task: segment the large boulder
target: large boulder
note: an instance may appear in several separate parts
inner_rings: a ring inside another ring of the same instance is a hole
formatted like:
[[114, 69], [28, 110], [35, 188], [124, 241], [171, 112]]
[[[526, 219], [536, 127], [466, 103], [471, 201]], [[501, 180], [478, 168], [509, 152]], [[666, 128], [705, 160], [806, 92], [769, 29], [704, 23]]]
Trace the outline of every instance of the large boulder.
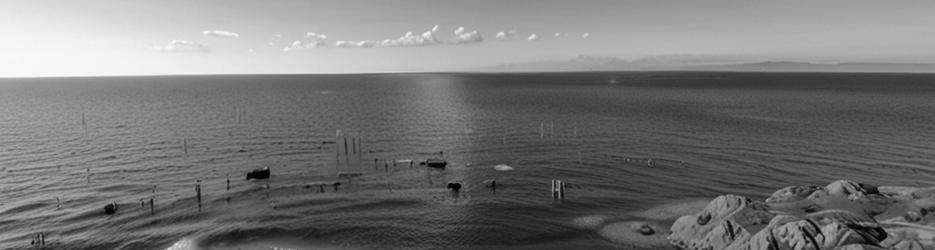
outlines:
[[762, 203], [741, 196], [725, 195], [715, 198], [700, 212], [678, 218], [671, 227], [671, 233], [667, 238], [672, 244], [684, 249], [750, 249], [796, 249], [848, 249], [852, 250], [865, 249], [869, 250], [888, 249], [935, 249], [935, 188], [878, 187], [840, 179], [824, 187], [816, 186], [794, 186], [783, 188], [775, 192]]
[[699, 213], [682, 217], [676, 220], [671, 229], [671, 234], [667, 237], [670, 243], [685, 249], [725, 249], [735, 242], [747, 240], [755, 231], [751, 231], [768, 223], [774, 215], [768, 212], [764, 203], [754, 202], [748, 198], [734, 195], [724, 195], [714, 199]]

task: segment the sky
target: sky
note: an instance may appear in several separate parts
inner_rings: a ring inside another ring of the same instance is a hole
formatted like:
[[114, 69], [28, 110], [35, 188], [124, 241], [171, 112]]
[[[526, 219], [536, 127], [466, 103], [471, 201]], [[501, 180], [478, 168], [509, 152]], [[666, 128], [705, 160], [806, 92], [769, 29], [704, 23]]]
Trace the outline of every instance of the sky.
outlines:
[[503, 64], [574, 58], [581, 55], [621, 58], [627, 60], [664, 55], [729, 56], [755, 61], [883, 62], [935, 63], [935, 1], [827, 0], [820, 1], [710, 0], [705, 1], [629, 0], [460, 0], [55, 0], [0, 0], [0, 77], [45, 76], [203, 74], [330, 73], [419, 72], [466, 71]]

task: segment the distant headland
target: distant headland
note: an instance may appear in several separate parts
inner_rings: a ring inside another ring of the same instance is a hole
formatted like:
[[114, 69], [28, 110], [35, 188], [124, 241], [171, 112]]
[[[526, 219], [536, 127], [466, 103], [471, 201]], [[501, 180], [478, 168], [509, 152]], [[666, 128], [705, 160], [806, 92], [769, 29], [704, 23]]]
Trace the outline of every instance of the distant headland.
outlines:
[[711, 57], [705, 56], [679, 55], [655, 56], [630, 60], [626, 60], [614, 57], [602, 57], [581, 55], [572, 59], [536, 61], [505, 64], [475, 69], [480, 72], [539, 72], [562, 71], [725, 71], [748, 72], [863, 72], [916, 73], [935, 73], [935, 64], [929, 63], [858, 62], [819, 63], [796, 61], [749, 61], [734, 57], [722, 56]]

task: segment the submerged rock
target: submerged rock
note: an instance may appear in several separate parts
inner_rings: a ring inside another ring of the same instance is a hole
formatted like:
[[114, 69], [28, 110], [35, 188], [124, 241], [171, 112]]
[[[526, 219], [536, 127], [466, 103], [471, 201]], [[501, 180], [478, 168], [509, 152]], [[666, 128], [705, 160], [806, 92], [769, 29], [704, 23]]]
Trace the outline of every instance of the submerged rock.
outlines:
[[679, 218], [671, 227], [671, 233], [667, 238], [670, 243], [684, 249], [816, 249], [935, 249], [935, 208], [935, 188], [879, 187], [840, 179], [824, 187], [812, 186], [792, 186], [778, 190], [763, 202], [753, 201], [745, 197], [733, 195], [720, 196], [710, 202], [702, 211]]
[[660, 231], [665, 228], [647, 222], [637, 221], [628, 221], [626, 222], [621, 222], [611, 223], [603, 227], [598, 233], [603, 237], [611, 241], [622, 244], [628, 244], [643, 248], [663, 246], [666, 245], [666, 232]]
[[590, 216], [585, 216], [576, 218], [571, 221], [572, 225], [577, 228], [582, 229], [595, 229], [601, 225], [607, 220], [607, 216], [597, 215]]

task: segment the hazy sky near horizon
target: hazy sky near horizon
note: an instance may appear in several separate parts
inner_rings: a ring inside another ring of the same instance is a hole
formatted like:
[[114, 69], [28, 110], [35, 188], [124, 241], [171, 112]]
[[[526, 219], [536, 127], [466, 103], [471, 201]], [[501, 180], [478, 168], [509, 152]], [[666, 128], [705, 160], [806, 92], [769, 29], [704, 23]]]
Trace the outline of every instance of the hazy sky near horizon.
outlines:
[[691, 55], [734, 56], [758, 60], [789, 60], [819, 62], [863, 61], [935, 63], [935, 1], [830, 0], [826, 1], [785, 0], [781, 1], [717, 0], [708, 1], [482, 0], [460, 1], [436, 0], [219, 0], [0, 0], [0, 27], [4, 37], [0, 41], [0, 76], [179, 74], [399, 72], [424, 71], [457, 71], [508, 63], [569, 58], [580, 55], [611, 56], [627, 59], [658, 55]]

